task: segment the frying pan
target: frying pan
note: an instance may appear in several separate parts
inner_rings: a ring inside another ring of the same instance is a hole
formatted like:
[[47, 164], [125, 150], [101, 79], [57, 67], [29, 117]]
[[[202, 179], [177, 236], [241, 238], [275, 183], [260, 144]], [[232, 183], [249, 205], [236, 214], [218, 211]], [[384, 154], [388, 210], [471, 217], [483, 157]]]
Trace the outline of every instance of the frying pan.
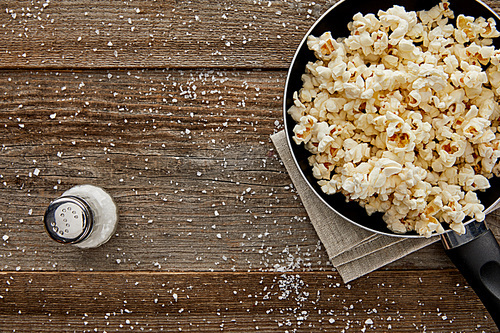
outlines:
[[[350, 222], [364, 229], [377, 233], [396, 237], [415, 238], [423, 237], [414, 232], [403, 234], [397, 234], [388, 229], [380, 213], [375, 213], [369, 216], [361, 206], [353, 201], [346, 201], [345, 196], [339, 193], [332, 195], [324, 194], [313, 175], [312, 169], [309, 165], [308, 158], [311, 154], [301, 145], [295, 144], [292, 140], [294, 127], [296, 123], [286, 111], [293, 105], [293, 93], [302, 87], [301, 75], [305, 72], [306, 63], [317, 60], [306, 44], [307, 36], [312, 35], [318, 37], [326, 31], [331, 31], [334, 38], [349, 36], [347, 25], [352, 19], [353, 15], [360, 11], [362, 14], [377, 13], [379, 9], [385, 10], [395, 5], [400, 5], [405, 7], [407, 11], [427, 10], [438, 4], [440, 0], [343, 0], [333, 6], [317, 20], [302, 40], [296, 52], [289, 69], [285, 88], [284, 109], [284, 120], [288, 143], [295, 161], [303, 177], [316, 194], [327, 206]], [[458, 235], [453, 230], [448, 230], [440, 236], [447, 254], [463, 275], [479, 297], [500, 330], [500, 248], [495, 238], [484, 222], [478, 222], [472, 219], [464, 222], [466, 230], [465, 235]], [[477, 17], [481, 16], [485, 18], [493, 17], [497, 23], [497, 28], [500, 29], [500, 17], [490, 8], [480, 1], [470, 0], [450, 0], [450, 7], [454, 12], [456, 17], [461, 14]], [[500, 179], [496, 177], [490, 179], [491, 187], [485, 191], [476, 193], [482, 204], [486, 207], [485, 213], [491, 212], [500, 201]], [[495, 48], [500, 49], [500, 37], [494, 40]]]

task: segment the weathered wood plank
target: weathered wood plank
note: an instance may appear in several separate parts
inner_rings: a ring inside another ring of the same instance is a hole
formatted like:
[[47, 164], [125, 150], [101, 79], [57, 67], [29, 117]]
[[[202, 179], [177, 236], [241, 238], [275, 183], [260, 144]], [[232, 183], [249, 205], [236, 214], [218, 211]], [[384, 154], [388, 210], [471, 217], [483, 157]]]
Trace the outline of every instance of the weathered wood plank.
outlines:
[[[312, 227], [268, 138], [281, 121], [281, 91], [284, 79], [283, 72], [244, 72], [172, 71], [97, 71], [58, 72], [0, 71], [0, 78], [0, 217], [0, 237], [9, 236], [6, 241], [0, 240], [1, 270], [54, 270], [71, 271], [108, 270], [149, 270], [188, 271], [330, 270], [326, 255]], [[84, 183], [98, 184], [107, 189], [116, 199], [121, 215], [117, 236], [101, 248], [85, 251], [51, 242], [44, 232], [41, 222], [44, 211], [50, 201], [74, 185]], [[392, 269], [452, 268], [438, 244], [388, 266]]]
[[[242, 269], [259, 269], [287, 263], [299, 246], [303, 252], [299, 255], [306, 266], [311, 265], [307, 257], [318, 250], [314, 231], [305, 219], [305, 214], [289, 187], [290, 181], [278, 160], [268, 139], [280, 114], [280, 93], [284, 74], [280, 72], [155, 72], [40, 72], [1, 72], [2, 99], [0, 103], [2, 196], [0, 202], [2, 223], [0, 233], [10, 237], [2, 248], [2, 269], [98, 269], [167, 269], [171, 270]], [[73, 184], [94, 183], [105, 187], [116, 199], [121, 216], [118, 234], [105, 248], [84, 252], [48, 241], [40, 222], [48, 202]], [[266, 244], [269, 238], [280, 239], [279, 243]]]
[[336, 332], [345, 331], [444, 332], [492, 332], [497, 329], [471, 289], [465, 286], [463, 278], [454, 271], [436, 271], [376, 272], [347, 286], [340, 285], [340, 276], [323, 272], [283, 274], [277, 273], [141, 273], [127, 272], [105, 273], [0, 273], [0, 332], [14, 331], [61, 332], [65, 331], [106, 332], [129, 330], [148, 331], [201, 331], [205, 332], [222, 331], [247, 332], [251, 331], [274, 332]]
[[[96, 2], [88, 0], [51, 2], [44, 0], [9, 0], [0, 2], [0, 68], [209, 68], [287, 68], [301, 39], [316, 19], [337, 1], [323, 0], [313, 2], [285, 1], [237, 0], [224, 2], [203, 1], [125, 1], [109, 0]], [[500, 4], [498, 0], [485, 1], [498, 11]]]
[[333, 1], [322, 1], [315, 3], [304, 3], [276, 1], [255, 1], [245, 0], [224, 2], [200, 1], [99, 1], [99, 6], [90, 0], [49, 2], [39, 1], [1, 1], [0, 8], [0, 34], [3, 38], [0, 44], [1, 68], [27, 68], [42, 67], [62, 68], [133, 67], [138, 68], [207, 67], [230, 68], [236, 67], [255, 68], [286, 67], [303, 35], [314, 21]]

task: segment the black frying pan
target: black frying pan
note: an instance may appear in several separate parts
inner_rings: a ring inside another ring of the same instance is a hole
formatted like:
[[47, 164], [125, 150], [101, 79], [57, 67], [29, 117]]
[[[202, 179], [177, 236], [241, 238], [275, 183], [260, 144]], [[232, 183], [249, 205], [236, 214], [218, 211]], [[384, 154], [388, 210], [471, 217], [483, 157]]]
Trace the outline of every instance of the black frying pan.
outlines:
[[[347, 25], [357, 12], [376, 14], [380, 9], [385, 10], [396, 4], [405, 7], [407, 11], [427, 10], [438, 4], [440, 0], [380, 0], [376, 1], [368, 0], [344, 0], [335, 5], [319, 18], [308, 32], [297, 49], [289, 70], [285, 89], [284, 108], [284, 119], [288, 142], [297, 165], [307, 183], [326, 205], [352, 223], [367, 230], [381, 234], [398, 237], [414, 238], [423, 237], [414, 232], [402, 235], [396, 234], [387, 228], [386, 224], [382, 219], [382, 214], [378, 213], [368, 216], [363, 208], [353, 201], [346, 202], [346, 198], [342, 194], [328, 195], [323, 192], [317, 183], [307, 159], [311, 155], [302, 145], [296, 145], [292, 139], [295, 122], [286, 111], [293, 105], [293, 93], [302, 87], [301, 75], [305, 72], [307, 62], [316, 60], [313, 52], [308, 49], [306, 44], [307, 36], [312, 35], [318, 37], [326, 31], [331, 31], [334, 37], [346, 37], [350, 34]], [[500, 248], [496, 240], [485, 224], [470, 220], [465, 223], [467, 233], [461, 236], [449, 230], [441, 236], [447, 254], [464, 276], [480, 298], [491, 315], [496, 324], [500, 329]], [[493, 17], [497, 23], [497, 29], [500, 29], [500, 17], [490, 8], [482, 2], [473, 0], [450, 0], [450, 6], [456, 17], [460, 14], [486, 18]], [[497, 204], [500, 196], [500, 178], [490, 179], [491, 188], [483, 192], [477, 194], [488, 213]], [[500, 49], [500, 37], [494, 40], [495, 48]]]

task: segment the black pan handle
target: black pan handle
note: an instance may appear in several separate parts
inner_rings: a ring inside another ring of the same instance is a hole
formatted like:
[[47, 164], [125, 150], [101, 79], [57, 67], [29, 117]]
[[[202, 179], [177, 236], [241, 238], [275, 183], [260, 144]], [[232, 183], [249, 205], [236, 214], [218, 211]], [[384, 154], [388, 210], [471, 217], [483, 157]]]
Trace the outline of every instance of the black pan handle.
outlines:
[[[500, 330], [500, 247], [493, 234], [490, 230], [486, 230], [478, 236], [462, 245], [455, 247], [446, 249], [446, 253], [471, 286], [486, 308], [497, 326]], [[445, 246], [450, 245], [443, 239]]]

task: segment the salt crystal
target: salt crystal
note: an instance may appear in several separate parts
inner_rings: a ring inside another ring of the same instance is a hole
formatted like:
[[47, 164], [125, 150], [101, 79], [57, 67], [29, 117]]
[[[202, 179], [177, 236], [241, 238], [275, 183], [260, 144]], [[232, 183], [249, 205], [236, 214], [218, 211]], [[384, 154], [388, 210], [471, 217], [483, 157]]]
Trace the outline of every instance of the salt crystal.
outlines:
[[372, 325], [373, 324], [373, 320], [371, 319], [367, 319], [365, 322], [366, 325]]
[[214, 214], [215, 216], [219, 216], [220, 215], [218, 211], [216, 210], [215, 209]]
[[51, 114], [48, 116], [52, 119], [55, 119], [57, 114], [55, 113]]
[[221, 239], [222, 237], [220, 233], [219, 233], [216, 235], [218, 239]]
[[40, 171], [38, 168], [35, 168], [33, 172], [34, 175], [37, 176], [39, 175]]
[[2, 239], [4, 240], [2, 241], [7, 241], [10, 237], [7, 235], [3, 235]]

